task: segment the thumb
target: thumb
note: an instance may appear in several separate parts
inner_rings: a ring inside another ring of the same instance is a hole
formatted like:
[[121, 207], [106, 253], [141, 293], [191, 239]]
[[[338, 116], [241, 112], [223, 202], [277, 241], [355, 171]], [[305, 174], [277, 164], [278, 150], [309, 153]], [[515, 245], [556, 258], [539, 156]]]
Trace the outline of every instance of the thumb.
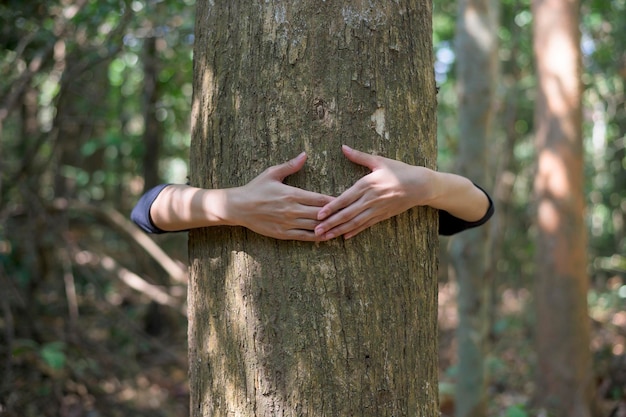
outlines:
[[308, 156], [303, 152], [296, 157], [282, 164], [274, 166], [269, 169], [269, 176], [274, 179], [282, 182], [286, 177], [295, 173], [299, 171], [304, 165]]
[[342, 145], [342, 150], [345, 156], [351, 161], [355, 163], [366, 167], [373, 171], [378, 165], [377, 162], [377, 157], [373, 155], [356, 150], [351, 148], [346, 145]]

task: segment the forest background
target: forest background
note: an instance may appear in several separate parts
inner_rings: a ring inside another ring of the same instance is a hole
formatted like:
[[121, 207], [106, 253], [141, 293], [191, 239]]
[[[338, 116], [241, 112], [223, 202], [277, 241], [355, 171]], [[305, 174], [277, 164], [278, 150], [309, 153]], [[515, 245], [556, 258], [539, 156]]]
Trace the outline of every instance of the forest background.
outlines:
[[[195, 2], [191, 0], [55, 0], [46, 2], [7, 0], [0, 2], [0, 365], [0, 416], [176, 416], [188, 414], [186, 323], [185, 315], [186, 233], [147, 237], [130, 223], [127, 216], [142, 191], [160, 182], [184, 183], [187, 175]], [[533, 346], [534, 313], [535, 235], [533, 192], [536, 153], [533, 138], [533, 117], [536, 86], [532, 41], [532, 16], [529, 1], [505, 0], [500, 3], [498, 34], [499, 76], [497, 80], [494, 135], [488, 140], [487, 188], [495, 198], [497, 217], [485, 227], [502, 238], [490, 262], [493, 311], [485, 366], [488, 379], [488, 415], [514, 417], [533, 415], [532, 404], [537, 359]], [[588, 234], [589, 311], [596, 394], [608, 415], [626, 403], [626, 119], [624, 89], [626, 78], [626, 6], [625, 0], [592, 0], [581, 4], [581, 50], [583, 57], [585, 182]], [[457, 3], [447, 0], [434, 3], [435, 70], [439, 91], [438, 133], [440, 170], [453, 171], [460, 151], [455, 43]], [[455, 383], [458, 379], [456, 329], [458, 325], [456, 276], [448, 261], [449, 238], [442, 238], [440, 270], [440, 396], [443, 415], [453, 415]]]

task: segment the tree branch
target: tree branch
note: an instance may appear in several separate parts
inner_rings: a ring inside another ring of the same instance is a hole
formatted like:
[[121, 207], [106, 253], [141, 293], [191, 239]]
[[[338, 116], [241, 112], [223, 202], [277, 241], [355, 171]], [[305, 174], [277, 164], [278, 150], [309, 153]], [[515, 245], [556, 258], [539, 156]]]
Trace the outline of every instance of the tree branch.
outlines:
[[116, 275], [119, 279], [130, 287], [144, 294], [154, 301], [160, 304], [169, 306], [186, 316], [187, 312], [185, 307], [181, 308], [181, 301], [157, 286], [149, 283], [134, 273], [122, 267], [112, 258], [108, 256], [103, 256], [100, 261], [100, 265], [106, 270]]
[[53, 203], [54, 209], [61, 210], [69, 209], [91, 213], [102, 219], [117, 230], [128, 236], [133, 241], [143, 249], [168, 273], [171, 278], [180, 283], [187, 284], [187, 269], [181, 266], [164, 252], [155, 242], [129, 220], [119, 212], [113, 208], [99, 207], [77, 201], [69, 201], [65, 199], [56, 199]]

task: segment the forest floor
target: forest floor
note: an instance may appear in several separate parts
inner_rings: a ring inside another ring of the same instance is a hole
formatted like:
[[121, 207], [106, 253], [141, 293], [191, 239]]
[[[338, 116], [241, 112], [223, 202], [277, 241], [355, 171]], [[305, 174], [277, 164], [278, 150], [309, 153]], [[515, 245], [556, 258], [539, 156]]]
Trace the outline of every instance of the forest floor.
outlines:
[[[8, 292], [3, 293], [3, 311], [0, 315], [0, 365], [2, 372], [0, 383], [0, 417], [181, 417], [189, 415], [189, 396], [187, 368], [186, 318], [175, 309], [159, 306], [140, 293], [109, 277], [97, 277], [102, 271], [102, 260], [82, 252], [84, 268], [79, 272], [88, 279], [81, 284], [78, 315], [69, 315], [67, 297], [51, 282], [43, 282], [37, 290], [37, 309], [6, 302]], [[535, 359], [532, 343], [532, 294], [526, 288], [500, 288], [496, 317], [485, 366], [488, 377], [488, 417], [524, 417], [542, 415], [531, 408]], [[626, 312], [624, 306], [626, 283], [618, 276], [609, 276], [593, 286], [589, 296], [595, 376], [602, 417], [619, 417], [626, 408]], [[455, 283], [446, 279], [440, 283], [439, 304], [440, 397], [442, 417], [454, 416], [454, 386], [457, 376], [455, 331], [458, 324]], [[140, 261], [135, 260], [135, 268], [151, 270], [150, 266], [139, 267]], [[186, 247], [182, 239], [175, 248]], [[120, 259], [129, 254], [118, 253]]]
[[[536, 357], [533, 344], [533, 327], [532, 294], [527, 288], [509, 288], [498, 291], [500, 298], [492, 327], [493, 331], [485, 359], [485, 374], [487, 379], [488, 417], [515, 417], [546, 416], [542, 412], [533, 408], [534, 376], [536, 369]], [[625, 284], [620, 276], [613, 276], [592, 287], [589, 296], [591, 331], [591, 344], [598, 416], [607, 417], [626, 417], [626, 318], [624, 294]], [[440, 283], [439, 298], [439, 335], [440, 401], [442, 417], [454, 417], [454, 386], [457, 376], [457, 350], [455, 333], [458, 325], [458, 319], [456, 299], [457, 287], [454, 282]]]

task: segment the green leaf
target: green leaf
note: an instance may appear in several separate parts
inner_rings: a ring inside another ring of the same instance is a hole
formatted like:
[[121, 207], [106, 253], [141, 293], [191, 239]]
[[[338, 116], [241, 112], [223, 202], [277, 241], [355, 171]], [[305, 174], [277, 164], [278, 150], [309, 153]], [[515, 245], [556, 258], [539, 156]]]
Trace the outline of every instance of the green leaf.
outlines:
[[522, 405], [513, 405], [515, 406], [511, 406], [506, 410], [505, 417], [528, 417], [529, 415]]
[[64, 342], [51, 342], [43, 345], [40, 351], [40, 355], [47, 365], [54, 369], [61, 369], [65, 366], [66, 360], [66, 356], [64, 352], [65, 346]]

